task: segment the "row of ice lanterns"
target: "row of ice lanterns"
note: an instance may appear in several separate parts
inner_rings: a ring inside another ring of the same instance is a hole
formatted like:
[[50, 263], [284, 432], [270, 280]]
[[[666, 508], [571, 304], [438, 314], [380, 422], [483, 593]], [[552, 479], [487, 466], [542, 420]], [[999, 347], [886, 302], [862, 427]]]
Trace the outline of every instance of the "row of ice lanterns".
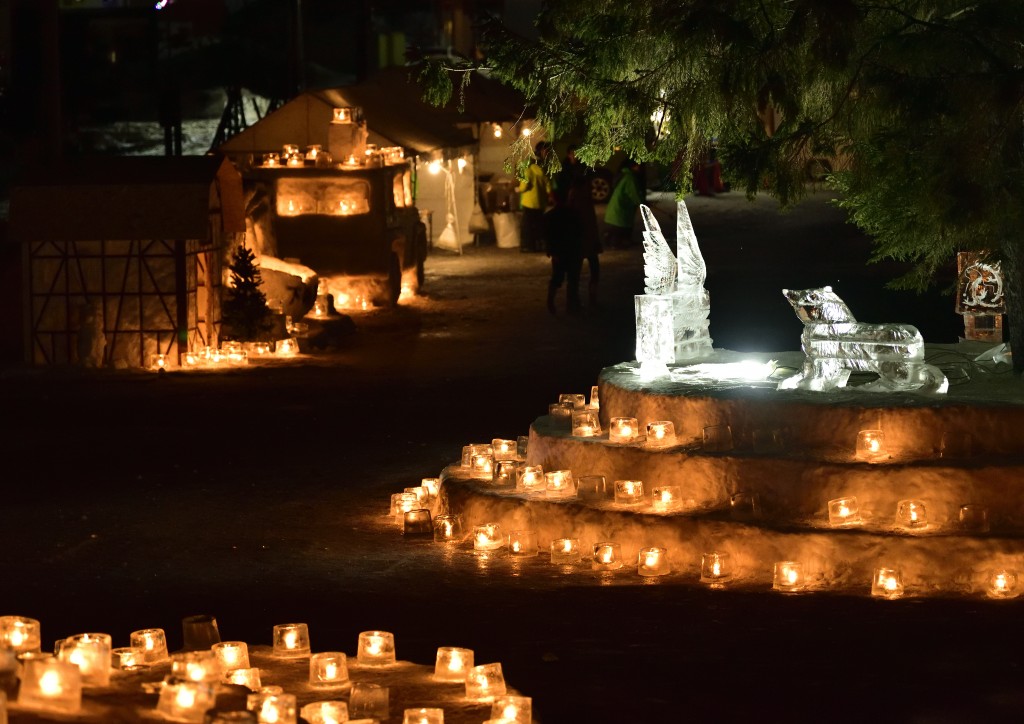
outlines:
[[[273, 342], [253, 342], [244, 346], [238, 342], [226, 342], [220, 347], [206, 346], [200, 349], [183, 354], [181, 360], [183, 367], [192, 369], [246, 366], [251, 358], [292, 357], [299, 353], [298, 342], [293, 337]], [[169, 370], [175, 366], [173, 355], [161, 353], [152, 356], [148, 365], [150, 370], [158, 372]]]
[[[135, 671], [170, 662], [172, 672], [161, 683], [156, 711], [174, 720], [196, 722], [220, 722], [206, 714], [215, 704], [217, 682], [241, 685], [252, 691], [246, 703], [255, 723], [295, 724], [298, 713], [311, 724], [331, 724], [349, 720], [350, 713], [382, 720], [389, 718], [389, 688], [350, 682], [347, 657], [343, 652], [312, 653], [307, 623], [283, 624], [273, 627], [273, 655], [288, 659], [309, 657], [309, 685], [321, 688], [353, 687], [349, 703], [337, 700], [312, 702], [298, 711], [295, 695], [285, 694], [280, 686], [262, 686], [259, 668], [250, 667], [248, 647], [244, 641], [215, 642], [209, 650], [168, 653], [165, 631], [155, 628], [132, 632], [129, 647], [112, 648], [112, 636], [100, 633], [78, 634], [56, 642], [55, 655], [41, 653], [40, 622], [26, 616], [1, 616], [0, 621], [0, 654], [20, 659], [19, 705], [31, 709], [71, 714], [80, 712], [83, 687], [108, 687], [112, 670]], [[531, 698], [507, 695], [500, 662], [475, 666], [472, 649], [441, 646], [437, 651], [434, 680], [445, 683], [465, 683], [467, 700], [492, 703], [492, 720], [510, 724], [532, 722]], [[359, 665], [384, 666], [396, 664], [394, 634], [383, 631], [367, 631], [359, 634], [356, 660]], [[404, 711], [404, 724], [444, 724], [443, 708], [413, 708]]]
[[[331, 154], [323, 149], [322, 145], [314, 144], [307, 146], [303, 152], [297, 144], [285, 144], [280, 152], [272, 152], [263, 155], [261, 165], [265, 168], [275, 168], [280, 167], [297, 168], [310, 166], [317, 167], [329, 167], [333, 162]], [[405, 159], [404, 149], [399, 146], [380, 147], [368, 143], [362, 157], [351, 154], [342, 161], [342, 166], [352, 168], [367, 165], [393, 164], [402, 163]]]

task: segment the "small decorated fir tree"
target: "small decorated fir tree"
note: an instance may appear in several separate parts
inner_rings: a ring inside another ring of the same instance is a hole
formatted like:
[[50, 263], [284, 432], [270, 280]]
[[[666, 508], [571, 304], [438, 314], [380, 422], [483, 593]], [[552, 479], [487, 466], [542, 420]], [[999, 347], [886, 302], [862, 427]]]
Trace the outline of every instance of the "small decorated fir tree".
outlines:
[[270, 312], [265, 295], [261, 289], [262, 280], [259, 268], [255, 262], [255, 256], [251, 250], [240, 245], [235, 251], [229, 267], [232, 284], [222, 308], [224, 331], [225, 336], [242, 341], [256, 341], [271, 330]]

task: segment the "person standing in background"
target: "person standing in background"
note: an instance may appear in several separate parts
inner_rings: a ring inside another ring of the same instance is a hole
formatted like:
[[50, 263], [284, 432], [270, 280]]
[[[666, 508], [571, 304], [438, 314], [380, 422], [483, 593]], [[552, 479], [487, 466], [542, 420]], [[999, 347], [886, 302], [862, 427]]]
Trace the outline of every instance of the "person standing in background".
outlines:
[[576, 157], [576, 145], [570, 145], [561, 170], [554, 180], [556, 193], [564, 189], [568, 194], [568, 206], [575, 211], [581, 223], [581, 258], [587, 260], [589, 277], [588, 282], [588, 298], [590, 306], [595, 306], [597, 302], [597, 292], [600, 275], [599, 254], [603, 252], [587, 169]]
[[582, 227], [577, 212], [568, 205], [569, 192], [564, 188], [555, 190], [552, 197], [555, 207], [544, 216], [546, 245], [545, 250], [551, 261], [551, 276], [548, 287], [547, 304], [549, 310], [552, 314], [556, 313], [555, 297], [564, 280], [567, 288], [567, 310], [570, 315], [580, 313], [579, 288], [579, 280], [582, 263], [581, 251], [582, 241]]
[[520, 249], [524, 253], [544, 250], [544, 213], [547, 208], [551, 191], [551, 184], [541, 165], [546, 158], [550, 145], [541, 140], [535, 147], [535, 156], [527, 168], [518, 188], [520, 195], [520, 207], [523, 213]]
[[632, 231], [636, 212], [643, 199], [639, 178], [640, 164], [633, 159], [626, 159], [622, 166], [618, 179], [608, 203], [605, 215], [605, 221], [608, 227], [609, 241], [617, 248], [623, 248], [632, 244]]

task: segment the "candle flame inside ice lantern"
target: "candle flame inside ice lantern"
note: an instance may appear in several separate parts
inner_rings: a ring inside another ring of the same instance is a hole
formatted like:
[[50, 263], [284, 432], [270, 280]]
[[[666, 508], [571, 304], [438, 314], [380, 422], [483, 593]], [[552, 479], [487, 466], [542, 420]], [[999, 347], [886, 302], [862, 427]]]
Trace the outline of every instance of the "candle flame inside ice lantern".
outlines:
[[292, 623], [273, 626], [273, 654], [278, 657], [293, 658], [300, 658], [310, 655], [310, 642], [307, 623]]
[[682, 505], [682, 496], [680, 486], [669, 485], [654, 487], [652, 492], [653, 500], [653, 509], [657, 512], [671, 512], [679, 509]]
[[171, 658], [171, 672], [175, 677], [192, 681], [215, 681], [219, 678], [220, 672], [216, 657], [212, 650], [207, 651], [189, 651], [175, 653]]
[[599, 436], [602, 432], [599, 419], [598, 412], [592, 409], [588, 410], [582, 410], [574, 411], [572, 415], [572, 435], [575, 437], [592, 437]]
[[547, 497], [554, 498], [560, 498], [571, 497], [575, 495], [575, 489], [572, 474], [570, 470], [557, 470], [545, 473], [545, 492]]
[[782, 592], [796, 592], [802, 590], [804, 586], [804, 578], [802, 564], [792, 561], [781, 561], [775, 563], [773, 579], [773, 589]]
[[437, 651], [434, 675], [434, 679], [439, 681], [464, 683], [467, 671], [474, 666], [474, 653], [471, 649], [455, 647], [439, 647]]
[[309, 671], [309, 683], [314, 686], [333, 687], [349, 684], [349, 674], [347, 666], [347, 656], [341, 652], [320, 652], [311, 655]]
[[614, 483], [614, 499], [616, 503], [631, 505], [641, 504], [644, 499], [644, 491], [643, 482], [639, 480], [616, 480]]
[[39, 651], [41, 647], [40, 621], [31, 618], [19, 616], [10, 615], [8, 616], [0, 616], [0, 648], [8, 648], [19, 654], [34, 651]]
[[862, 460], [870, 462], [884, 459], [887, 455], [884, 432], [878, 429], [859, 430], [857, 437], [856, 446], [856, 458]]
[[252, 667], [231, 670], [226, 673], [224, 678], [227, 683], [243, 686], [247, 688], [251, 691], [258, 691], [261, 687], [260, 668]]
[[206, 683], [176, 678], [171, 675], [164, 679], [156, 709], [165, 716], [174, 720], [197, 722], [202, 721], [204, 715], [207, 710], [213, 707], [215, 699], [213, 687]]
[[245, 669], [249, 668], [249, 663], [248, 648], [246, 642], [242, 641], [227, 641], [214, 644], [211, 649], [217, 662], [218, 666], [222, 673], [237, 669]]
[[900, 500], [897, 506], [896, 524], [901, 527], [913, 529], [927, 527], [927, 522], [926, 509], [924, 503], [918, 500]]
[[635, 441], [638, 437], [639, 427], [636, 418], [626, 417], [612, 417], [609, 423], [609, 442], [616, 443], [629, 443]]
[[500, 663], [492, 663], [472, 667], [468, 672], [465, 681], [467, 699], [478, 701], [493, 701], [494, 697], [506, 695], [506, 687]]
[[142, 659], [140, 663], [150, 665], [161, 663], [168, 659], [168, 651], [164, 629], [156, 628], [135, 631], [130, 634], [130, 646], [142, 651]]
[[701, 582], [708, 584], [713, 588], [718, 588], [723, 587], [725, 582], [732, 576], [731, 563], [731, 556], [727, 553], [721, 552], [703, 553], [701, 567]]
[[309, 703], [302, 707], [299, 715], [310, 724], [341, 724], [350, 720], [347, 702], [330, 700]]
[[879, 568], [874, 570], [874, 576], [872, 581], [871, 596], [889, 599], [895, 599], [901, 597], [904, 592], [904, 586], [901, 574], [897, 569], [887, 568]]
[[539, 551], [539, 547], [536, 534], [533, 530], [518, 530], [510, 532], [508, 544], [510, 553], [514, 556], [536, 556]]
[[552, 541], [550, 545], [550, 550], [551, 562], [554, 564], [574, 564], [581, 562], [581, 556], [580, 543], [578, 539], [570, 538], [560, 538]]
[[861, 522], [860, 516], [859, 505], [856, 497], [851, 496], [828, 501], [828, 512], [829, 524], [833, 527], [838, 527], [855, 524]]
[[421, 481], [421, 486], [427, 491], [429, 498], [436, 498], [439, 492], [440, 484], [440, 478], [423, 478]]
[[495, 465], [493, 479], [494, 485], [504, 487], [515, 487], [519, 469], [522, 464], [519, 460], [498, 460]]
[[440, 708], [417, 708], [415, 709], [405, 709], [403, 715], [403, 724], [444, 724], [444, 710]]
[[677, 440], [673, 422], [669, 421], [655, 421], [647, 423], [647, 445], [651, 447], [667, 447], [674, 446]]
[[638, 575], [650, 577], [668, 575], [671, 571], [671, 566], [668, 559], [667, 549], [659, 547], [648, 547], [640, 550], [638, 558]]
[[517, 443], [515, 440], [501, 439], [492, 439], [491, 445], [493, 452], [494, 460], [514, 460], [517, 456]]
[[538, 465], [523, 465], [517, 472], [517, 481], [516, 488], [533, 492], [540, 489], [546, 483], [542, 466]]
[[410, 537], [421, 537], [419, 536], [433, 537], [434, 530], [432, 521], [430, 511], [426, 509], [417, 509], [406, 512], [404, 518], [403, 535]]
[[499, 549], [504, 546], [504, 541], [500, 526], [496, 523], [488, 523], [480, 525], [474, 527], [473, 538], [474, 550], [479, 551], [490, 551]]
[[463, 538], [463, 528], [461, 516], [455, 515], [441, 515], [434, 519], [434, 542], [445, 543], [460, 542]]
[[493, 470], [494, 458], [492, 454], [486, 453], [474, 453], [471, 460], [471, 469], [474, 475], [486, 476], [489, 477], [493, 475]]
[[110, 634], [96, 633], [86, 633], [67, 637], [60, 645], [59, 659], [77, 665], [81, 672], [82, 685], [104, 687], [108, 685], [110, 676], [112, 640]]
[[609, 542], [595, 544], [593, 550], [593, 555], [592, 570], [617, 570], [622, 568], [623, 566], [620, 544]]
[[1006, 570], [997, 570], [989, 573], [988, 581], [987, 594], [990, 598], [1014, 598], [1018, 596], [1020, 592], [1018, 588], [1018, 577], [1016, 571]]
[[29, 708], [75, 714], [79, 712], [81, 707], [82, 684], [81, 673], [78, 667], [68, 662], [59, 661], [51, 657], [47, 658], [23, 660], [18, 697], [19, 705]]
[[366, 665], [386, 665], [395, 663], [396, 655], [394, 637], [393, 633], [382, 631], [368, 631], [359, 633], [357, 653], [357, 662]]
[[495, 698], [492, 704], [491, 719], [510, 724], [532, 724], [532, 697], [506, 695]]
[[353, 109], [350, 107], [333, 107], [332, 122], [335, 123], [353, 123]]

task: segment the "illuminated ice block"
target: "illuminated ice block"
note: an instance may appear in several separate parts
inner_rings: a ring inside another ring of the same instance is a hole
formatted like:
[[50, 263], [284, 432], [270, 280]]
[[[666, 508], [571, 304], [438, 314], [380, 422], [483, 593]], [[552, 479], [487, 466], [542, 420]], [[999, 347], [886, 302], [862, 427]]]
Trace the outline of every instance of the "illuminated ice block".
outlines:
[[948, 390], [948, 380], [940, 369], [924, 362], [924, 339], [915, 327], [899, 323], [870, 324], [857, 321], [846, 304], [829, 286], [817, 289], [795, 290], [783, 289], [783, 293], [804, 325], [800, 343], [806, 356], [801, 371], [779, 383], [779, 389], [826, 391], [844, 387], [852, 372], [870, 372], [880, 376], [876, 381], [856, 387], [865, 391], [912, 391], [944, 393]]
[[645, 270], [645, 294], [635, 296], [636, 334], [636, 359], [640, 362], [642, 371], [655, 374], [665, 374], [667, 364], [695, 359], [712, 350], [712, 341], [708, 332], [710, 303], [707, 291], [703, 286], [706, 276], [706, 266], [700, 251], [684, 200], [677, 203], [677, 254], [673, 254], [651, 209], [644, 205], [640, 207], [646, 230], [643, 234]]

